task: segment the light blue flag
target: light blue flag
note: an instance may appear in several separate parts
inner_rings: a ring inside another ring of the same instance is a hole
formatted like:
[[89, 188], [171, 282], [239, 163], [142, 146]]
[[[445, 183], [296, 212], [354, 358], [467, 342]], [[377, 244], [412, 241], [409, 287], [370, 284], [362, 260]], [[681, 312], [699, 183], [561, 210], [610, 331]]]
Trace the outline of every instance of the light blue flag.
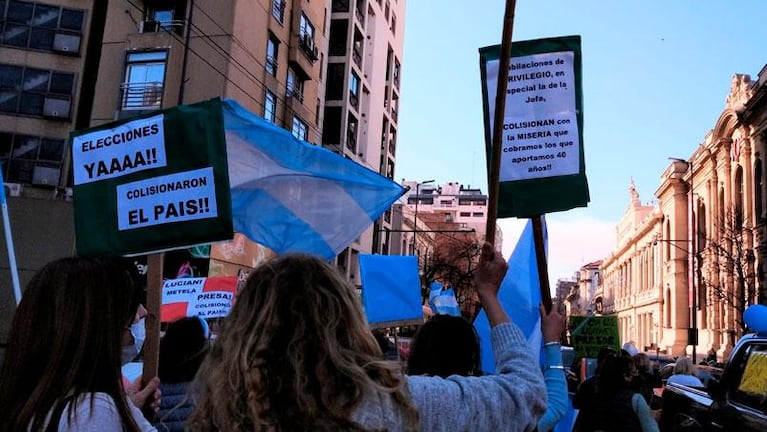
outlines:
[[421, 302], [420, 277], [418, 270], [417, 258], [413, 256], [378, 255], [360, 254], [359, 260], [362, 283], [362, 297], [364, 309], [369, 323], [377, 323], [395, 321], [400, 321], [423, 318], [423, 310]]
[[442, 284], [437, 282], [431, 284], [430, 298], [429, 301], [431, 309], [435, 314], [457, 316], [461, 316], [461, 312], [453, 288], [442, 289]]
[[389, 208], [406, 191], [401, 185], [355, 162], [321, 147], [298, 140], [289, 132], [246, 110], [233, 99], [223, 101], [224, 121], [226, 136], [234, 229], [279, 254], [290, 252], [303, 252], [331, 259], [345, 248]]
[[[539, 307], [541, 300], [532, 224], [530, 219], [523, 231], [513, 252], [508, 261], [508, 270], [502, 282], [498, 295], [499, 300], [514, 323], [520, 328], [527, 339], [528, 345], [535, 358], [541, 358], [541, 349], [542, 339]], [[487, 373], [495, 373], [495, 365], [490, 336], [490, 325], [483, 309], [475, 320], [474, 324], [481, 341], [481, 362], [482, 370]], [[547, 251], [547, 233], [544, 219], [543, 229], [544, 233], [544, 244]]]

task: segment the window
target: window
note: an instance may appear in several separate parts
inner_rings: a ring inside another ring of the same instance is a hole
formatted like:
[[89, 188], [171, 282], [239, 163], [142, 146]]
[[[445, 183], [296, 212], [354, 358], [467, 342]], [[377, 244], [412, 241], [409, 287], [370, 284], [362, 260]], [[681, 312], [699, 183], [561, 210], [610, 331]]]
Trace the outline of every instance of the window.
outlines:
[[301, 39], [308, 38], [313, 40], [315, 35], [315, 29], [313, 25], [306, 15], [302, 12], [300, 17], [299, 30], [299, 36]]
[[122, 86], [121, 110], [143, 110], [158, 109], [162, 107], [165, 72], [167, 57], [167, 51], [149, 51], [147, 52], [131, 52], [127, 54], [125, 80]]
[[764, 400], [764, 395], [767, 394], [767, 371], [762, 366], [767, 363], [767, 345], [755, 344], [746, 348], [744, 355], [738, 359], [738, 364], [731, 365], [737, 367], [736, 371], [742, 371], [738, 384], [733, 393], [732, 398], [736, 403], [747, 406], [753, 409], [763, 412], [767, 405]]
[[460, 212], [460, 216], [463, 217], [471, 217], [471, 212]]
[[318, 50], [315, 44], [315, 28], [306, 15], [302, 12], [300, 17], [299, 30], [299, 46], [311, 61], [315, 61], [319, 58]]
[[284, 15], [286, 4], [286, 0], [272, 0], [272, 15], [276, 18], [279, 23], [283, 23], [284, 19]]
[[295, 137], [304, 141], [308, 141], [308, 128], [307, 124], [298, 117], [294, 115], [292, 120], [292, 124], [291, 131]]
[[10, 65], [0, 64], [0, 112], [12, 113], [35, 116], [43, 116], [68, 120], [70, 116], [71, 101], [74, 85], [74, 75], [68, 73]]
[[346, 147], [353, 152], [356, 153], [357, 145], [357, 140], [358, 120], [350, 112], [348, 115], [347, 128], [347, 132]]
[[7, 10], [4, 1], [0, 2], [0, 44], [20, 48], [74, 54], [79, 54], [84, 17], [84, 11], [39, 3], [17, 1], [8, 1]]
[[474, 214], [473, 212], [473, 217], [482, 217], [484, 216], [483, 212], [475, 212]]
[[271, 123], [275, 123], [276, 115], [276, 96], [271, 92], [267, 90], [265, 94], [264, 111], [264, 118]]
[[267, 42], [267, 46], [265, 66], [266, 72], [273, 76], [276, 76], [278, 65], [277, 60], [278, 56], [279, 40], [273, 33], [269, 32]]
[[359, 107], [359, 93], [360, 79], [358, 75], [353, 71], [351, 71], [349, 79], [349, 96], [351, 105], [358, 109]]
[[303, 102], [303, 94], [304, 86], [303, 81], [299, 79], [297, 74], [293, 68], [288, 68], [288, 73], [286, 83], [286, 96], [296, 98], [299, 102]]
[[399, 88], [400, 78], [400, 70], [401, 66], [399, 60], [395, 58], [394, 63], [393, 74], [392, 78], [396, 87]]
[[392, 12], [391, 19], [390, 29], [394, 35], [396, 32], [396, 15], [393, 13]]
[[59, 182], [60, 171], [64, 152], [65, 140], [45, 137], [0, 132], [0, 162], [7, 182], [58, 186]]

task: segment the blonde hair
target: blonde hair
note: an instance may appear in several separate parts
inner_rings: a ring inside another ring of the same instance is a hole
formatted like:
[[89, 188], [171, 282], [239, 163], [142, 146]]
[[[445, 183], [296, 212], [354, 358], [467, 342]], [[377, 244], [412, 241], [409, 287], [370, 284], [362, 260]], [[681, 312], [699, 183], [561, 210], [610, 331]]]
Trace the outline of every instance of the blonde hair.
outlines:
[[694, 367], [690, 358], [686, 357], [682, 357], [677, 359], [674, 368], [674, 374], [694, 375]]
[[197, 374], [195, 385], [199, 393], [195, 411], [190, 418], [189, 425], [191, 431], [286, 431], [299, 430], [332, 431], [338, 430], [359, 431], [367, 430], [351, 420], [353, 412], [367, 394], [388, 394], [404, 412], [410, 430], [417, 430], [418, 414], [406, 391], [406, 382], [398, 364], [382, 360], [381, 350], [368, 327], [355, 288], [342, 278], [334, 268], [317, 258], [305, 255], [288, 255], [267, 262], [251, 272], [206, 360]]

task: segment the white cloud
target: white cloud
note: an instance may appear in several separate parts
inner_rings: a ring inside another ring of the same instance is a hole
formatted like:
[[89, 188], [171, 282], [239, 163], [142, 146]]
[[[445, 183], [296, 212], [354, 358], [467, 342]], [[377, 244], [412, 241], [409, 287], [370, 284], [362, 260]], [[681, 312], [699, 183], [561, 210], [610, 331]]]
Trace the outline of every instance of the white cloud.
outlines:
[[[548, 239], [549, 250], [548, 265], [550, 285], [554, 290], [557, 279], [566, 278], [571, 278], [578, 269], [585, 264], [606, 258], [616, 245], [615, 234], [615, 222], [601, 220], [585, 215], [579, 215], [577, 211], [571, 211], [547, 215]], [[504, 257], [509, 258], [528, 219], [504, 219], [497, 222], [503, 233], [503, 239], [502, 250]]]

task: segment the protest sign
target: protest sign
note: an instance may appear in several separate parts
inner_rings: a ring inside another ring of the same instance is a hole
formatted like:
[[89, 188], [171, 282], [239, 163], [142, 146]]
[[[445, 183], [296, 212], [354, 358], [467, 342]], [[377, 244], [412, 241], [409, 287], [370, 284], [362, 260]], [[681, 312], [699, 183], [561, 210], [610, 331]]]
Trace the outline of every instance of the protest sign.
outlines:
[[230, 311], [236, 291], [237, 283], [237, 276], [228, 276], [226, 277], [206, 277], [171, 279], [164, 282], [162, 292], [161, 321], [166, 322], [173, 321], [185, 317], [197, 316], [205, 318], [214, 318], [227, 316]]
[[231, 238], [233, 233], [227, 159], [221, 100], [214, 99], [192, 105], [180, 106], [72, 133], [72, 169], [77, 251], [81, 255], [116, 254], [131, 254], [168, 249]]
[[604, 347], [609, 347], [620, 351], [620, 341], [619, 337], [617, 316], [612, 315], [610, 316], [571, 316], [569, 325], [571, 342], [574, 348], [576, 358], [586, 357], [589, 358], [597, 358], [599, 351]]
[[[512, 42], [504, 116], [497, 217], [528, 217], [584, 206], [590, 201], [585, 173], [585, 160], [583, 152], [583, 125], [580, 36]], [[482, 74], [485, 128], [488, 156], [492, 147], [492, 115], [494, 111], [499, 65], [500, 45], [480, 49], [480, 66]]]

